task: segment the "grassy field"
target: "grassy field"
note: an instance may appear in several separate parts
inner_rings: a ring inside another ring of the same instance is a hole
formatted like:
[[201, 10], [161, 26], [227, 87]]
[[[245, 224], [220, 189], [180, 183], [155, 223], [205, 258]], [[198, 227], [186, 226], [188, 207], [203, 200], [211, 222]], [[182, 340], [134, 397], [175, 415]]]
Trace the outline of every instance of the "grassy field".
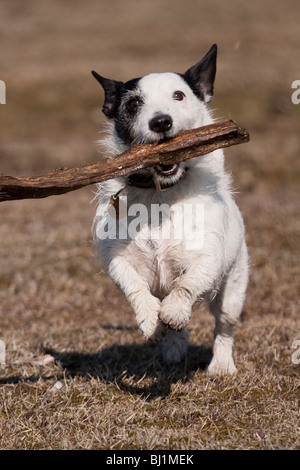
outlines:
[[123, 80], [155, 71], [184, 71], [202, 57], [215, 41], [219, 47], [218, 69], [213, 105], [216, 117], [233, 119], [250, 131], [251, 142], [226, 150], [227, 167], [232, 172], [237, 201], [245, 218], [251, 265], [251, 276], [244, 312], [236, 329], [234, 355], [239, 374], [230, 378], [209, 378], [206, 373], [213, 340], [213, 321], [204, 306], [194, 312], [189, 327], [191, 343], [186, 362], [168, 369], [162, 362], [159, 348], [145, 341], [136, 326], [133, 312], [94, 259], [91, 230], [94, 211], [92, 187], [42, 200], [5, 202], [0, 203], [0, 340], [6, 344], [6, 365], [0, 365], [0, 449], [300, 449], [300, 367], [293, 358], [300, 358], [294, 346], [300, 336], [299, 293], [299, 255], [300, 107], [291, 102], [291, 83], [300, 78], [299, 55], [300, 38], [299, 25], [300, 3], [292, 0], [236, 1], [154, 0], [150, 2], [94, 0], [68, 2], [27, 0], [2, 0], [0, 7], [1, 26], [0, 79], [6, 83], [6, 105], [0, 106], [0, 173], [12, 175], [39, 175], [60, 166], [75, 166], [97, 161], [100, 157], [95, 144], [104, 121], [101, 114], [102, 93], [89, 71], [94, 69], [105, 76]]

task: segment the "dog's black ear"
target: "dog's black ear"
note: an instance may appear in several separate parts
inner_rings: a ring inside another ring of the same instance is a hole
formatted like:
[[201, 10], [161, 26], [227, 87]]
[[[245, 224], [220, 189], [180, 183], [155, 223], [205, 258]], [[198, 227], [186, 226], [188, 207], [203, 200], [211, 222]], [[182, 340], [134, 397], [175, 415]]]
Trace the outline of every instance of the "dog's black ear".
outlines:
[[216, 72], [217, 46], [215, 43], [203, 58], [196, 64], [187, 70], [184, 75], [185, 80], [190, 84], [198, 96], [206, 102], [210, 101], [213, 95], [214, 83]]
[[105, 94], [105, 99], [104, 104], [102, 110], [105, 115], [109, 118], [113, 118], [116, 116], [116, 112], [118, 107], [121, 91], [122, 85], [123, 87], [123, 82], [121, 82], [105, 78], [101, 76], [96, 72], [92, 70], [92, 74], [101, 85], [103, 87]]

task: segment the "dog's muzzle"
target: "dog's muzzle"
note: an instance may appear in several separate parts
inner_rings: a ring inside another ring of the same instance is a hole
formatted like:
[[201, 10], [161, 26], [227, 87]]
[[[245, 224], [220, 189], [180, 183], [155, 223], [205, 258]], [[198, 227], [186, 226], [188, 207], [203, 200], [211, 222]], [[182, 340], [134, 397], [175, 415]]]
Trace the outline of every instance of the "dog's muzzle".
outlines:
[[[149, 169], [141, 170], [130, 175], [127, 180], [127, 185], [143, 188], [154, 188], [158, 191], [163, 191], [179, 183], [184, 177], [188, 168], [187, 166], [184, 166], [179, 163], [175, 163], [173, 164], [161, 164]], [[153, 132], [157, 134], [157, 138], [152, 141], [159, 142], [172, 137], [167, 133], [173, 128], [173, 121], [170, 115], [161, 113], [157, 113], [149, 122], [149, 129]]]

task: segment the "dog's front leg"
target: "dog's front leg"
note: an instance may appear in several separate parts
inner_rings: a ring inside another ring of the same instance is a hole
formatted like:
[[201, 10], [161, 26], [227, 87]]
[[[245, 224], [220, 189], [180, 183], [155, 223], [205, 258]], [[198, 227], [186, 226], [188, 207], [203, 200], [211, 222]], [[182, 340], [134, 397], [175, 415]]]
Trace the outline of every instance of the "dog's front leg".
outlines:
[[186, 327], [189, 321], [192, 307], [198, 297], [211, 290], [218, 275], [218, 272], [212, 272], [217, 269], [211, 265], [209, 258], [206, 264], [203, 258], [200, 265], [193, 265], [183, 274], [176, 280], [174, 288], [162, 302], [161, 309], [159, 317], [163, 324], [164, 324], [170, 328], [180, 331]]
[[161, 308], [161, 304], [160, 300], [151, 294], [148, 284], [137, 272], [123, 256], [117, 256], [109, 263], [109, 273], [112, 279], [124, 294], [135, 312], [137, 323], [143, 334], [147, 338], [157, 342], [165, 335], [166, 329], [159, 319], [159, 313]]

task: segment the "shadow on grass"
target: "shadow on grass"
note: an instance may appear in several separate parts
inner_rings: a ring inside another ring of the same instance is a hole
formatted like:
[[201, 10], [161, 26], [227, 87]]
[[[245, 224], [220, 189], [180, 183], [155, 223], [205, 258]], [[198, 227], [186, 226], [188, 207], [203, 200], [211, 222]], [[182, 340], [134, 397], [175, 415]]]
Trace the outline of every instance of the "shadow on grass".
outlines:
[[172, 384], [181, 381], [185, 383], [191, 379], [198, 370], [204, 370], [212, 358], [212, 349], [201, 346], [190, 345], [185, 359], [177, 365], [166, 365], [161, 358], [159, 346], [149, 343], [139, 344], [133, 343], [131, 344], [119, 345], [115, 344], [95, 354], [87, 354], [76, 352], [60, 352], [50, 349], [44, 351], [55, 357], [65, 372], [72, 377], [79, 376], [87, 378], [94, 378], [108, 384], [114, 383], [119, 389], [132, 394], [137, 394], [147, 399], [154, 399], [158, 397], [165, 397], [169, 395]]
[[[43, 350], [43, 354], [49, 354], [54, 357], [55, 361], [68, 377], [82, 377], [88, 380], [94, 378], [106, 384], [113, 384], [122, 391], [139, 395], [148, 400], [169, 396], [171, 389], [171, 385], [180, 381], [185, 383], [192, 379], [196, 372], [205, 370], [212, 357], [212, 349], [204, 346], [190, 345], [185, 358], [177, 365], [168, 365], [163, 362], [161, 355], [160, 346], [150, 342], [146, 342], [141, 344], [133, 343], [123, 345], [115, 344], [92, 354], [88, 354], [77, 351], [62, 352], [48, 347]], [[44, 376], [41, 368], [39, 372], [35, 371], [25, 378], [23, 374], [0, 378], [0, 384], [15, 384], [29, 382], [36, 382], [41, 378], [47, 379], [58, 376], [49, 370], [50, 375]], [[113, 327], [119, 329], [124, 327]]]

